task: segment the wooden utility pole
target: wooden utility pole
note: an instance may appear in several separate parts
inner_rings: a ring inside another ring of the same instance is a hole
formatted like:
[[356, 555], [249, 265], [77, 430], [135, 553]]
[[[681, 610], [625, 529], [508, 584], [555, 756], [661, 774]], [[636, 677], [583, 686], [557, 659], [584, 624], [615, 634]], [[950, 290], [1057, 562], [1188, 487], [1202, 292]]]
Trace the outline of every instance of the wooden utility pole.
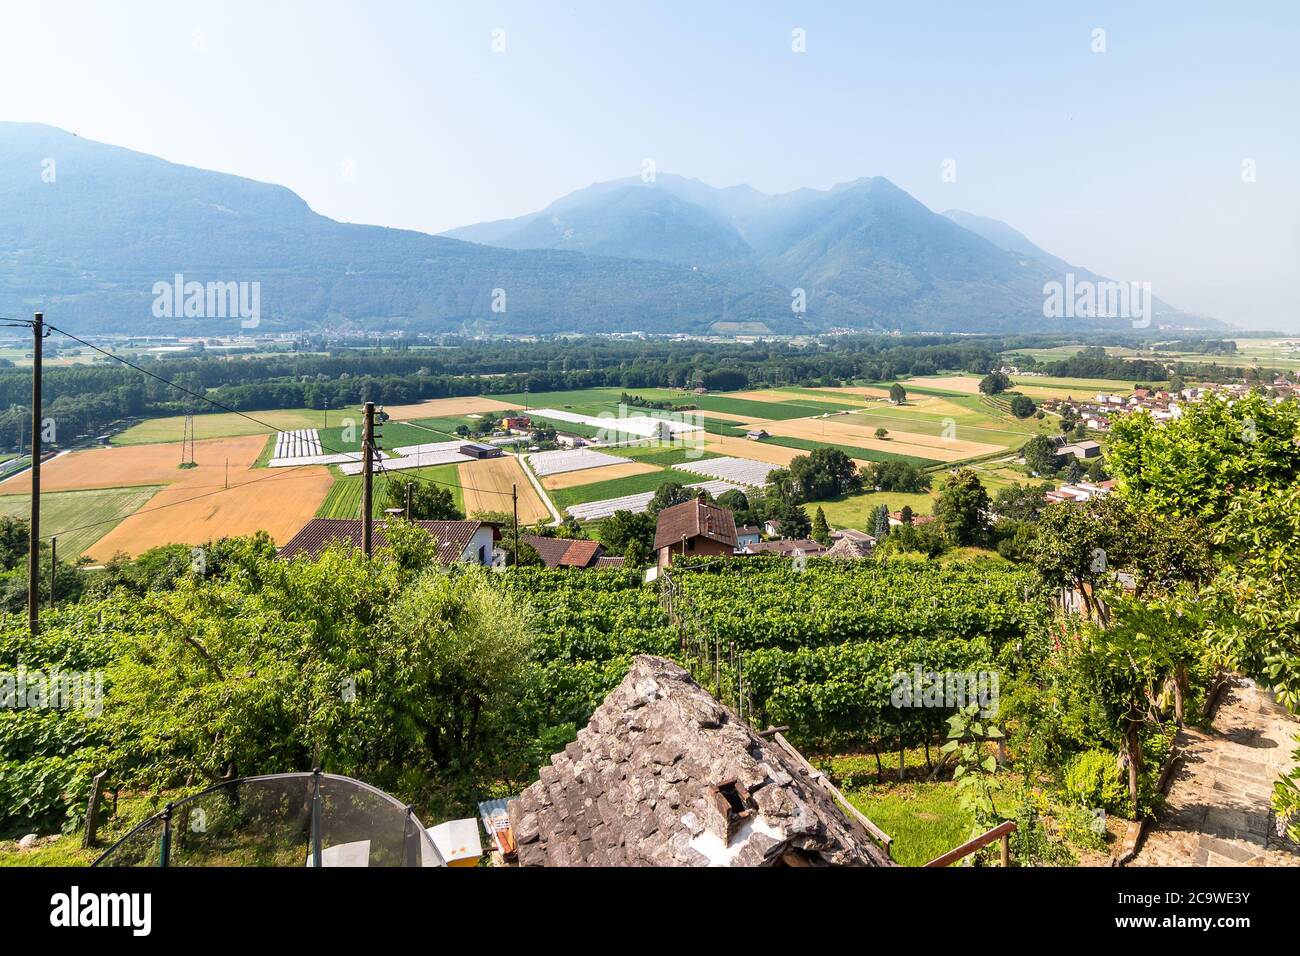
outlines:
[[55, 607], [56, 595], [57, 552], [57, 536], [52, 536], [51, 540], [50, 585], [49, 606], [52, 611]]
[[375, 403], [366, 401], [364, 408], [364, 422], [362, 456], [363, 461], [362, 530], [362, 544], [363, 552], [368, 559], [373, 553], [371, 520], [372, 510], [372, 473]]
[[411, 511], [412, 499], [413, 483], [408, 481], [405, 486], [405, 517], [408, 522], [411, 518]]
[[34, 339], [33, 353], [31, 441], [32, 453], [31, 476], [31, 504], [29, 533], [28, 596], [29, 633], [34, 636], [39, 633], [39, 548], [41, 423], [42, 405], [41, 385], [42, 381], [42, 357], [44, 332], [43, 313], [36, 312], [32, 324]]
[[519, 560], [519, 536], [518, 519], [517, 496], [517, 485], [512, 483], [513, 532], [514, 534], [514, 560], [517, 566]]

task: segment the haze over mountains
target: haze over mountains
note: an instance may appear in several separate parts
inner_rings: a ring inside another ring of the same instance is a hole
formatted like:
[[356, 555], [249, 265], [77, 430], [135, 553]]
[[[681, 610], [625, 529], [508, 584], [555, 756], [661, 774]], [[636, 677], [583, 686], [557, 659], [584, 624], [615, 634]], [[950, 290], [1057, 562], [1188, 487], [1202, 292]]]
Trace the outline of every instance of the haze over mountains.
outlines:
[[[1044, 282], [1098, 277], [1052, 256], [1003, 223], [955, 211], [939, 216], [884, 178], [864, 178], [832, 188], [768, 196], [744, 185], [720, 189], [669, 174], [596, 184], [519, 218], [466, 226], [440, 236], [329, 220], [284, 187], [184, 166], [35, 124], [0, 123], [0, 312], [18, 316], [43, 307], [51, 321], [75, 331], [141, 334], [232, 334], [239, 321], [216, 317], [160, 318], [154, 315], [155, 285], [182, 273], [188, 282], [260, 282], [260, 331], [329, 327], [489, 333], [762, 331], [793, 333], [835, 328], [980, 331], [1078, 329], [1080, 321], [1043, 318]], [[1157, 303], [1156, 323], [1215, 325]], [[1128, 320], [1083, 320], [1096, 327], [1128, 327]], [[806, 310], [791, 309], [802, 288]]]

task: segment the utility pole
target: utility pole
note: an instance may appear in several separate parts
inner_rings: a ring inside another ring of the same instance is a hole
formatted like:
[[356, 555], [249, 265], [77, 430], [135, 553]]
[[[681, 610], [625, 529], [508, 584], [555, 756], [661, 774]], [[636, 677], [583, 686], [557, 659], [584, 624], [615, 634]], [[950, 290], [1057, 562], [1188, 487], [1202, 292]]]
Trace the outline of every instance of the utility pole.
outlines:
[[513, 533], [514, 531], [514, 559], [517, 566], [519, 559], [519, 537], [518, 518], [517, 495], [517, 485], [512, 483]]
[[50, 564], [51, 572], [51, 584], [49, 602], [50, 609], [53, 610], [56, 602], [56, 582], [57, 560], [57, 537], [52, 535], [51, 542], [51, 560]]
[[366, 402], [364, 408], [364, 422], [362, 456], [363, 461], [362, 530], [362, 546], [364, 555], [369, 559], [372, 555], [372, 530], [371, 525], [372, 503], [372, 472], [375, 406], [373, 402]]
[[408, 522], [411, 518], [411, 512], [412, 494], [413, 486], [412, 482], [408, 481], [405, 486], [405, 517]]
[[41, 421], [42, 399], [42, 358], [44, 331], [43, 313], [35, 312], [32, 326], [34, 339], [33, 354], [31, 443], [32, 451], [31, 480], [31, 500], [28, 575], [28, 601], [29, 633], [34, 636], [39, 633], [39, 549]]

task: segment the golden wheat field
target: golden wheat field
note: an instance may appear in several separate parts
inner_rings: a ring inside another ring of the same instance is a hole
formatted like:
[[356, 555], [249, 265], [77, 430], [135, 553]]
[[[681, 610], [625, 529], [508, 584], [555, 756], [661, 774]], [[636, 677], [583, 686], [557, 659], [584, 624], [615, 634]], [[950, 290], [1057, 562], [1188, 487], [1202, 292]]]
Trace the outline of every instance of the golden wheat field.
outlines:
[[512, 483], [517, 489], [519, 522], [529, 524], [550, 518], [550, 513], [526, 475], [517, 459], [510, 456], [461, 463], [458, 467], [458, 479], [462, 487], [466, 517], [485, 512], [510, 512], [512, 507], [511, 494]]

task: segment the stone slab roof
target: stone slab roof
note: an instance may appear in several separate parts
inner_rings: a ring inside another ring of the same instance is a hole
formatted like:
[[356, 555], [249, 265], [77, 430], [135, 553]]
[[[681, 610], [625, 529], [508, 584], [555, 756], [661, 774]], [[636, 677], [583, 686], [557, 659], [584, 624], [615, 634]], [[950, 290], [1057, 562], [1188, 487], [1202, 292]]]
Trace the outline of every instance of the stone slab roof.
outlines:
[[693, 866], [832, 865], [890, 866], [888, 859], [795, 758], [776, 743], [759, 737], [694, 681], [686, 670], [664, 658], [638, 655], [624, 680], [604, 701], [575, 740], [541, 769], [540, 779], [507, 806], [522, 866]]

